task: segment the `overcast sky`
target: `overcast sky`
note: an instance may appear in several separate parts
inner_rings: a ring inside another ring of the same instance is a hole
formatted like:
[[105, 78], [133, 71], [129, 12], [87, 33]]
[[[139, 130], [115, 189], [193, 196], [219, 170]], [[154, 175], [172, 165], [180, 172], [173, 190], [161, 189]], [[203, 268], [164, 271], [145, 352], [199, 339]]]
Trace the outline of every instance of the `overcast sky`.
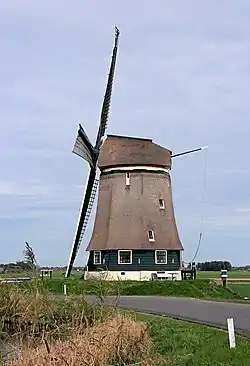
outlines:
[[[204, 235], [197, 260], [230, 260], [234, 265], [250, 263], [250, 169], [249, 155], [250, 127], [250, 0], [232, 0], [124, 1], [72, 0], [6, 0], [0, 2], [0, 42], [1, 46], [0, 89], [0, 221], [1, 249], [0, 262], [21, 260], [25, 240], [33, 245], [40, 265], [66, 265], [67, 263], [88, 171], [87, 163], [71, 153], [80, 121], [92, 140], [96, 134], [113, 44], [114, 25], [120, 28], [120, 41], [111, 111], [108, 129], [109, 133], [153, 138], [155, 142], [169, 148], [175, 153], [188, 149], [208, 145], [206, 170], [205, 165], [205, 151], [177, 158], [173, 162], [172, 173], [174, 204], [179, 233], [185, 250], [184, 260], [190, 261], [196, 249], [201, 228]], [[79, 266], [85, 264], [85, 249], [91, 234], [93, 216], [76, 262]], [[204, 191], [204, 177], [207, 185]]]

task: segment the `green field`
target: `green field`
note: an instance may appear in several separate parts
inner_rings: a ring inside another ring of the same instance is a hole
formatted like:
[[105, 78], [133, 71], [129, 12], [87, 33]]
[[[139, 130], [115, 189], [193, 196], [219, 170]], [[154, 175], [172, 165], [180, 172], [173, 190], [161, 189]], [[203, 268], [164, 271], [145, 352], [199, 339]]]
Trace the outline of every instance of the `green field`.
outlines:
[[[250, 271], [228, 271], [228, 278], [243, 279], [248, 279], [248, 277], [250, 281]], [[207, 271], [197, 271], [197, 278], [220, 278], [221, 276], [221, 272]]]

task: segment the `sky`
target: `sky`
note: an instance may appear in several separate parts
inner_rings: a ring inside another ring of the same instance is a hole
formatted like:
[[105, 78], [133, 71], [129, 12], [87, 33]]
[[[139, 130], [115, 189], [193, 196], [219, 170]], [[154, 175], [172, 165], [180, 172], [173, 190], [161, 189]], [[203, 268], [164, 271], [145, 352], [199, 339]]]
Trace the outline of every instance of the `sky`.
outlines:
[[[185, 150], [207, 145], [209, 149], [173, 159], [172, 176], [174, 207], [180, 237], [184, 247], [184, 260], [188, 262], [192, 259], [198, 245], [199, 233], [203, 234], [197, 261], [214, 260], [229, 260], [235, 265], [250, 263], [250, 174], [249, 151], [250, 125], [250, 2], [246, 0], [188, 0], [121, 1], [73, 0], [9, 0], [0, 2], [0, 42], [1, 46], [0, 73], [0, 222], [1, 248], [0, 263], [22, 260], [25, 240], [32, 246], [41, 265], [67, 265], [88, 172], [88, 164], [72, 153], [79, 121], [93, 141], [96, 135], [113, 44], [114, 25], [120, 28], [119, 47], [108, 133], [151, 138], [157, 143], [177, 153]], [[75, 264], [84, 266], [86, 259], [86, 247], [91, 235], [95, 211], [94, 210]]]

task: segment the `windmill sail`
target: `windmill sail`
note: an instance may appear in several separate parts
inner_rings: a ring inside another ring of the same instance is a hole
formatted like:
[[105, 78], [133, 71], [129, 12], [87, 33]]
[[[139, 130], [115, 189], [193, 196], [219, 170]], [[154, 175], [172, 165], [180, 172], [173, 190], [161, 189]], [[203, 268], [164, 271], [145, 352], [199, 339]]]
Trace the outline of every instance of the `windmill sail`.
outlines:
[[98, 183], [96, 179], [96, 175], [97, 163], [102, 142], [106, 131], [110, 106], [112, 93], [113, 82], [117, 55], [119, 32], [118, 28], [115, 28], [115, 40], [109, 73], [102, 109], [101, 114], [99, 127], [95, 145], [95, 147], [93, 147], [84, 130], [80, 124], [80, 126], [73, 150], [73, 152], [87, 161], [91, 167], [88, 180], [84, 198], [83, 199], [72, 248], [67, 269], [66, 272], [65, 277], [69, 277], [81, 243], [91, 212], [93, 206]]
[[117, 27], [115, 27], [115, 42], [113, 50], [112, 58], [110, 68], [107, 85], [102, 108], [99, 128], [97, 136], [95, 148], [100, 150], [100, 144], [102, 141], [102, 139], [105, 134], [107, 126], [109, 112], [111, 100], [112, 91], [115, 68], [117, 56], [118, 45], [119, 33], [120, 33]]
[[80, 124], [79, 128], [78, 133], [73, 149], [73, 153], [81, 157], [89, 163], [91, 167], [94, 167], [94, 149], [84, 130]]

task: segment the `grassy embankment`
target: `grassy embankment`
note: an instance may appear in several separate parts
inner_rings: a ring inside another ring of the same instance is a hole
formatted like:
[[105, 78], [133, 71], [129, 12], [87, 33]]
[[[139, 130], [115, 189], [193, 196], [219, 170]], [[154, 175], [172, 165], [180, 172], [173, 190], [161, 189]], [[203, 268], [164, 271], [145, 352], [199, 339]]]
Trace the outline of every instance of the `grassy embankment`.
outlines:
[[[238, 293], [242, 297], [250, 297], [250, 271], [229, 271], [228, 274], [228, 285], [230, 289], [234, 292]], [[52, 287], [55, 292], [60, 293], [62, 292], [62, 283], [64, 280], [63, 271], [59, 270], [53, 271], [53, 282]], [[221, 285], [220, 272], [206, 271], [208, 272], [197, 272], [197, 278], [201, 280], [213, 279], [219, 284]], [[11, 274], [0, 275], [0, 279], [8, 277], [28, 277], [32, 276], [31, 272], [27, 273]], [[72, 271], [71, 279], [66, 281], [69, 282], [73, 279], [76, 280], [80, 279], [81, 273], [82, 272], [74, 270], [76, 271]], [[176, 296], [181, 296], [178, 291], [175, 289], [172, 291], [176, 292]], [[169, 295], [169, 293], [162, 293], [162, 295]], [[86, 286], [87, 291], [89, 291], [89, 286]], [[179, 285], [180, 292], [182, 293], [182, 289]], [[70, 283], [69, 288], [73, 287]], [[169, 288], [168, 292], [173, 290]], [[204, 286], [207, 286], [205, 282], [204, 281]], [[113, 288], [112, 283], [110, 286]], [[196, 297], [195, 293], [193, 297]], [[125, 294], [130, 294], [126, 292]], [[184, 296], [189, 296], [188, 294]], [[222, 295], [224, 296], [224, 292]], [[214, 296], [211, 297], [214, 298]], [[228, 296], [225, 297], [228, 298]]]
[[111, 282], [101, 281], [75, 281], [70, 279], [66, 280], [56, 279], [46, 280], [46, 285], [52, 294], [63, 294], [63, 285], [66, 283], [68, 294], [76, 294], [95, 295], [100, 294], [103, 296], [112, 295], [129, 296], [133, 295], [146, 296], [152, 295], [163, 296], [186, 297], [220, 300], [218, 299], [231, 300], [240, 300], [242, 299], [240, 295], [230, 290], [230, 288], [224, 288], [210, 280], [182, 281], [147, 281], [143, 282], [133, 281], [115, 281]]
[[25, 288], [16, 285], [2, 284], [0, 288], [0, 335], [5, 344], [9, 342], [20, 345], [19, 360], [9, 361], [6, 366], [36, 365], [45, 366], [63, 366], [67, 365], [74, 366], [83, 365], [94, 366], [105, 366], [109, 365], [120, 366], [124, 365], [151, 366], [176, 365], [180, 366], [229, 365], [248, 365], [250, 354], [250, 341], [237, 336], [237, 349], [229, 350], [226, 332], [220, 331], [203, 326], [143, 315], [136, 315], [130, 312], [120, 312], [98, 306], [90, 306], [80, 297], [65, 297], [55, 300], [40, 281]]
[[[242, 296], [236, 292], [232, 291], [230, 287], [224, 289], [221, 285], [216, 284], [213, 280], [205, 279], [198, 279], [195, 281], [147, 281], [143, 282], [133, 281], [113, 281], [109, 282], [105, 281], [99, 281], [89, 280], [85, 281], [72, 278], [67, 279], [58, 277], [55, 277], [51, 279], [38, 280], [38, 283], [42, 283], [52, 294], [57, 295], [63, 294], [63, 287], [65, 283], [67, 286], [67, 294], [82, 295], [93, 295], [112, 296], [121, 295], [128, 296], [132, 295], [151, 296], [155, 295], [160, 296], [191, 297], [193, 298], [236, 301], [242, 300]], [[16, 285], [21, 288], [28, 288], [32, 285], [29, 283], [21, 283]]]

